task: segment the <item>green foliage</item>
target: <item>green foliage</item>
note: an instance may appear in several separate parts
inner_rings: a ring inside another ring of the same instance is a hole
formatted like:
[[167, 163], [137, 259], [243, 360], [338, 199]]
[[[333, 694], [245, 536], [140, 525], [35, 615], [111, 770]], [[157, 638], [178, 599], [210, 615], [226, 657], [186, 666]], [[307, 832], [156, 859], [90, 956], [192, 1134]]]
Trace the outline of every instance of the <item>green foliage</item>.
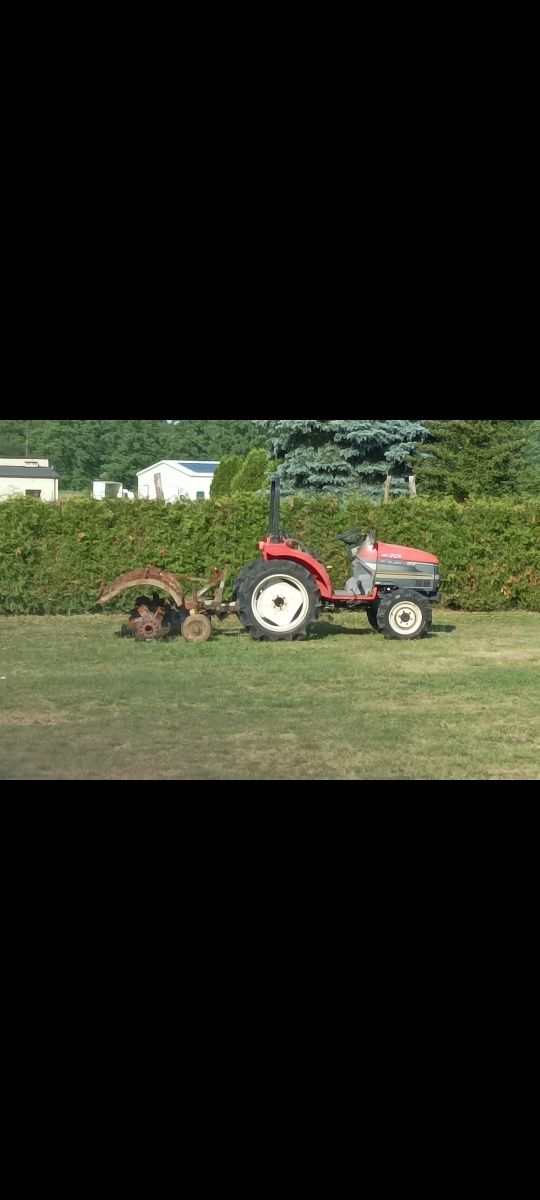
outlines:
[[478, 496], [520, 495], [521, 450], [524, 439], [523, 423], [519, 421], [485, 421], [461, 420], [457, 421], [428, 421], [429, 441], [420, 448], [420, 460], [416, 470], [418, 492], [424, 495], [448, 495], [459, 501]]
[[[393, 494], [400, 494], [408, 489], [404, 477], [414, 470], [420, 495], [448, 495], [460, 500], [477, 495], [536, 496], [540, 491], [540, 422], [506, 421], [436, 421], [424, 422], [392, 421], [314, 421], [184, 420], [173, 424], [162, 420], [114, 420], [0, 421], [0, 457], [47, 457], [58, 473], [60, 490], [90, 491], [93, 479], [117, 479], [135, 491], [137, 471], [161, 459], [224, 459], [234, 457], [240, 465], [251, 450], [267, 444], [273, 456], [279, 460], [283, 494], [301, 492], [346, 495], [356, 490], [372, 499], [380, 498], [387, 472], [394, 476]], [[430, 443], [425, 443], [425, 425], [429, 428]]]
[[108, 423], [110, 427], [101, 433], [99, 444], [101, 453], [98, 468], [98, 474], [92, 475], [92, 479], [118, 480], [131, 490], [137, 491], [137, 471], [163, 458], [174, 457], [168, 453], [167, 438], [167, 431], [160, 421], [131, 420], [129, 421]]
[[419, 421], [372, 421], [304, 420], [274, 421], [262, 420], [258, 422], [267, 437], [270, 452], [281, 461], [279, 471], [284, 496], [292, 492], [327, 493], [344, 496], [356, 491], [372, 499], [380, 498], [387, 474], [393, 475], [393, 494], [403, 494], [409, 490], [404, 478], [413, 472], [413, 462], [417, 453], [416, 443], [426, 436], [426, 429]]
[[263, 489], [268, 486], [268, 478], [273, 468], [274, 464], [269, 461], [266, 450], [254, 448], [249, 452], [237, 474], [233, 477], [231, 487], [231, 494], [243, 492], [255, 492]]
[[136, 472], [163, 458], [219, 460], [226, 455], [238, 454], [241, 459], [255, 445], [262, 445], [264, 439], [255, 421], [231, 421], [227, 420], [183, 421], [173, 424], [159, 420], [133, 420], [0, 421], [0, 457], [47, 457], [58, 473], [61, 490], [91, 490], [92, 480], [97, 479], [119, 480], [130, 489], [136, 490]]
[[520, 480], [521, 488], [523, 495], [540, 498], [540, 420], [527, 422], [521, 462], [522, 466]]
[[32, 423], [18, 420], [2, 420], [0, 423], [0, 457], [16, 457], [20, 458], [27, 457], [26, 429]]
[[[258, 544], [268, 529], [268, 498], [262, 493], [245, 493], [195, 503], [166, 504], [158, 502], [74, 499], [61, 503], [46, 503], [21, 496], [0, 503], [0, 613], [79, 614], [93, 608], [103, 584], [136, 567], [152, 563], [178, 573], [209, 577], [213, 565], [230, 565], [226, 595], [230, 595], [236, 573], [259, 553]], [[460, 504], [452, 499], [399, 498], [388, 504], [375, 504], [357, 493], [342, 501], [328, 495], [318, 498], [298, 495], [282, 502], [282, 527], [304, 544], [315, 547], [328, 568], [336, 588], [342, 586], [349, 573], [344, 546], [331, 540], [342, 530], [356, 526], [375, 529], [382, 540], [424, 549], [440, 556], [443, 600], [447, 606], [472, 610], [523, 609], [540, 612], [540, 500], [522, 502], [479, 499]], [[130, 605], [125, 596], [111, 603], [124, 612]]]
[[190, 459], [220, 459], [234, 455], [244, 457], [252, 447], [264, 445], [264, 441], [256, 421], [223, 419], [219, 420], [184, 420], [171, 424], [165, 422], [170, 449], [166, 457]]
[[259, 448], [253, 448], [243, 461], [239, 456], [232, 456], [221, 461], [214, 475], [210, 489], [210, 497], [214, 499], [243, 492], [257, 492], [269, 487], [269, 476], [277, 467], [277, 461], [268, 459], [266, 450]]
[[233, 480], [240, 470], [243, 463], [241, 456], [235, 455], [221, 459], [213, 477], [210, 488], [210, 497], [214, 499], [231, 494]]

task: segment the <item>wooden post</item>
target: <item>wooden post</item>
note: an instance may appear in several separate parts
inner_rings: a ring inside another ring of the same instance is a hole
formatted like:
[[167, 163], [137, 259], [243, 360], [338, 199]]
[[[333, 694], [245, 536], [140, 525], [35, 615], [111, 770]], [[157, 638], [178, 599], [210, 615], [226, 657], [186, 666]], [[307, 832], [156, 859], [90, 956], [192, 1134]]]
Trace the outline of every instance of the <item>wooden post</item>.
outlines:
[[387, 475], [385, 483], [384, 494], [384, 503], [389, 503], [391, 485], [392, 483], [392, 475]]
[[156, 498], [160, 500], [164, 500], [164, 497], [161, 480], [161, 472], [154, 473], [154, 478], [156, 493]]
[[410, 495], [416, 495], [416, 479], [415, 475], [410, 475], [408, 478]]

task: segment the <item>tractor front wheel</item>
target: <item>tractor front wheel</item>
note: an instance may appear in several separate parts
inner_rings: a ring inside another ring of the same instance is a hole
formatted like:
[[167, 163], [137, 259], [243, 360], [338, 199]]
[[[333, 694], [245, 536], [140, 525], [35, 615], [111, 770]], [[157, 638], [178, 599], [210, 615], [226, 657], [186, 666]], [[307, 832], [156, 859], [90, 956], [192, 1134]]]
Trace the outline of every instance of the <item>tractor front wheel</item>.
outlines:
[[377, 621], [378, 603], [371, 604], [366, 607], [366, 613], [368, 621], [372, 628], [376, 633], [380, 633], [383, 631], [379, 627]]
[[411, 640], [423, 636], [431, 624], [432, 613], [430, 604], [426, 597], [420, 593], [412, 590], [400, 590], [384, 595], [379, 602], [377, 612], [377, 623], [379, 630], [386, 638]]
[[269, 641], [303, 639], [318, 617], [321, 606], [320, 592], [309, 571], [295, 562], [285, 559], [276, 559], [272, 562], [258, 561], [244, 576], [239, 585], [236, 600], [238, 616], [253, 639]]

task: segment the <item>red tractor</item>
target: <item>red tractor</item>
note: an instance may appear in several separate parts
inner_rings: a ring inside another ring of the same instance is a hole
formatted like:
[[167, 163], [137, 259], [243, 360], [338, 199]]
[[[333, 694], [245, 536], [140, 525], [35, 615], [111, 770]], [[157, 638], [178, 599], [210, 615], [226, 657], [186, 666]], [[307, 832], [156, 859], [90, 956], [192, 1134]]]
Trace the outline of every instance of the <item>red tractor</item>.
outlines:
[[[209, 579], [179, 576], [154, 565], [133, 569], [102, 588], [97, 604], [103, 605], [130, 588], [153, 585], [158, 589], [152, 596], [140, 595], [122, 632], [143, 642], [179, 633], [189, 642], [206, 642], [212, 635], [211, 616], [222, 619], [234, 612], [254, 639], [271, 641], [304, 639], [322, 610], [364, 610], [373, 629], [389, 638], [415, 639], [425, 634], [431, 624], [431, 604], [439, 600], [439, 558], [427, 552], [378, 541], [374, 531], [362, 535], [359, 529], [345, 531], [334, 540], [347, 544], [352, 572], [342, 591], [335, 591], [324, 564], [317, 556], [279, 528], [279, 477], [273, 476], [271, 486], [269, 534], [259, 545], [263, 557], [251, 562], [238, 574], [233, 591], [233, 603], [222, 602], [228, 568], [214, 567]], [[169, 593], [175, 605], [160, 598], [160, 592]]]
[[234, 585], [233, 597], [239, 619], [254, 639], [270, 641], [304, 639], [323, 610], [364, 610], [373, 629], [392, 639], [414, 639], [426, 634], [431, 624], [432, 617], [431, 604], [439, 601], [439, 560], [435, 555], [413, 548], [381, 542], [371, 530], [363, 535], [359, 529], [347, 530], [333, 540], [347, 544], [352, 572], [343, 589], [336, 592], [322, 561], [285, 532], [281, 533], [279, 523], [279, 478], [274, 476], [271, 483], [270, 526], [266, 539], [258, 544], [263, 557], [249, 563], [239, 574]]

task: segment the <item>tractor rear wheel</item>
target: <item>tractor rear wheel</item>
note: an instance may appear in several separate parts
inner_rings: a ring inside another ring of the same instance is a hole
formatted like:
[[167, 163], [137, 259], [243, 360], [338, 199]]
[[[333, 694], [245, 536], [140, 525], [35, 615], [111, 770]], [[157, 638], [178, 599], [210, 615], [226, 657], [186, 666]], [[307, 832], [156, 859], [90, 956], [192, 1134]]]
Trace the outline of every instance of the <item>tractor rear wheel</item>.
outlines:
[[295, 562], [285, 559], [276, 559], [272, 562], [259, 561], [251, 566], [240, 583], [236, 599], [238, 615], [242, 623], [254, 639], [268, 641], [303, 639], [318, 617], [321, 606], [320, 592], [309, 571]]
[[238, 591], [240, 586], [251, 570], [255, 567], [259, 566], [262, 560], [260, 558], [251, 561], [240, 571], [235, 580], [232, 591], [233, 600], [236, 601]]
[[376, 604], [371, 604], [366, 607], [366, 613], [369, 623], [373, 629], [377, 633], [381, 633], [382, 631], [379, 627], [377, 621], [378, 603], [374, 603]]
[[410, 640], [423, 636], [431, 623], [432, 610], [429, 601], [422, 593], [411, 590], [399, 590], [383, 596], [379, 602], [377, 612], [377, 622], [379, 630], [389, 639], [405, 639]]

